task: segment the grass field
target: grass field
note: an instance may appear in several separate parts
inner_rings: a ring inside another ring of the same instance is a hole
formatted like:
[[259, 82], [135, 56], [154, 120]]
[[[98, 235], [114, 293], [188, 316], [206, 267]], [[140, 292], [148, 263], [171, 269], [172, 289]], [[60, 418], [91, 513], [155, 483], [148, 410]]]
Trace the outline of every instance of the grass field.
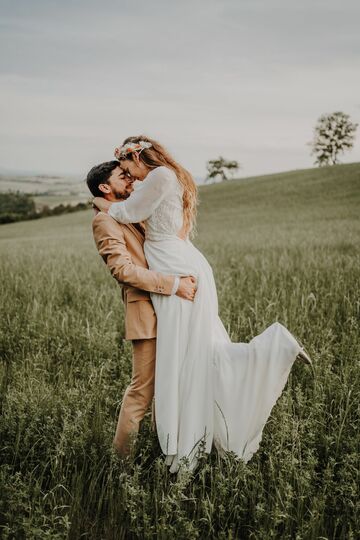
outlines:
[[133, 462], [120, 462], [112, 451], [111, 444], [122, 395], [131, 375], [131, 347], [122, 341], [123, 319], [120, 291], [97, 254], [91, 235], [91, 211], [0, 226], [1, 280], [1, 334], [0, 505], [1, 537], [5, 539], [74, 539], [113, 540], [134, 538], [189, 539], [359, 539], [359, 406], [360, 222], [360, 163], [321, 169], [291, 172], [201, 188], [197, 238], [193, 241], [201, 248], [213, 266], [218, 289], [221, 316], [234, 342], [248, 340], [277, 319], [304, 342], [314, 361], [313, 369], [296, 363], [288, 383], [265, 428], [260, 450], [246, 466], [230, 455], [221, 461], [215, 453], [203, 460], [194, 477], [173, 477], [167, 472], [148, 416], [141, 429]]

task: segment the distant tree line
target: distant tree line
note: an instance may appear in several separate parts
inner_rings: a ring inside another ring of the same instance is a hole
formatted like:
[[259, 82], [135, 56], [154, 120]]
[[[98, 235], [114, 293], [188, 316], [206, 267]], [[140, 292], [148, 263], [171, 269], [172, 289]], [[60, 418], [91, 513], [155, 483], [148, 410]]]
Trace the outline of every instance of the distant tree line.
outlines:
[[0, 193], [0, 224], [10, 223], [19, 221], [37, 219], [45, 217], [64, 214], [89, 209], [91, 203], [86, 203], [80, 202], [75, 205], [67, 204], [61, 204], [52, 208], [45, 206], [40, 210], [36, 209], [35, 202], [31, 195], [17, 191], [18, 192], [12, 192]]

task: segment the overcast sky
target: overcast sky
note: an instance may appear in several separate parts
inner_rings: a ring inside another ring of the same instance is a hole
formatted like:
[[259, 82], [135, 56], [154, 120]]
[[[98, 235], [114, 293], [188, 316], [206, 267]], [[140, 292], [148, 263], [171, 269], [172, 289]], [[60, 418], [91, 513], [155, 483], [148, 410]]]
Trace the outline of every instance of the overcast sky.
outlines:
[[[242, 162], [242, 176], [313, 166], [307, 143], [311, 140], [313, 127], [320, 114], [340, 110], [349, 114], [354, 121], [360, 122], [360, 0], [131, 0], [0, 0], [0, 168], [83, 174], [94, 164], [112, 158], [114, 149], [126, 136], [144, 133], [158, 139], [196, 176], [204, 176], [206, 160], [222, 155]], [[360, 129], [355, 148], [342, 161], [360, 161]]]

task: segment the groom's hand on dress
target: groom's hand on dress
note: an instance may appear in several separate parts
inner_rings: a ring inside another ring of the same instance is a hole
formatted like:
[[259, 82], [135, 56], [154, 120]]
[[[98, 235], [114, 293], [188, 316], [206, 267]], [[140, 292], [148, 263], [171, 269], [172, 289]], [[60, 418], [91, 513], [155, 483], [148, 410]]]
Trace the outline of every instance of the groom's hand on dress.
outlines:
[[189, 277], [181, 277], [180, 282], [176, 295], [180, 297], [187, 300], [194, 301], [195, 296], [197, 288], [196, 281], [195, 277], [191, 276], [187, 276]]

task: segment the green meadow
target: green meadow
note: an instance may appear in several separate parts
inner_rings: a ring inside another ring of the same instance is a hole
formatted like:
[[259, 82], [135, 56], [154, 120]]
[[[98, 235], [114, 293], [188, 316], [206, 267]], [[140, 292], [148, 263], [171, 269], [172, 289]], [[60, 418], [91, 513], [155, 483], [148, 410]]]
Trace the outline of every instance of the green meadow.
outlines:
[[4, 539], [66, 539], [117, 540], [137, 538], [182, 539], [359, 539], [359, 486], [360, 310], [360, 163], [257, 177], [201, 187], [198, 223], [194, 243], [202, 250], [213, 267], [218, 289], [220, 315], [233, 341], [247, 341], [277, 319], [305, 344], [313, 360], [312, 368], [297, 362], [266, 426], [259, 451], [246, 466], [231, 454], [220, 460], [215, 451], [208, 457], [203, 456], [195, 474], [170, 475], [165, 465], [148, 415], [145, 419], [131, 459], [121, 462], [112, 450], [112, 439], [122, 396], [131, 375], [131, 346], [123, 340], [123, 311], [119, 288], [97, 254], [91, 235], [91, 211], [0, 226], [0, 276], [1, 298], [0, 333], [0, 462], [0, 537]]

